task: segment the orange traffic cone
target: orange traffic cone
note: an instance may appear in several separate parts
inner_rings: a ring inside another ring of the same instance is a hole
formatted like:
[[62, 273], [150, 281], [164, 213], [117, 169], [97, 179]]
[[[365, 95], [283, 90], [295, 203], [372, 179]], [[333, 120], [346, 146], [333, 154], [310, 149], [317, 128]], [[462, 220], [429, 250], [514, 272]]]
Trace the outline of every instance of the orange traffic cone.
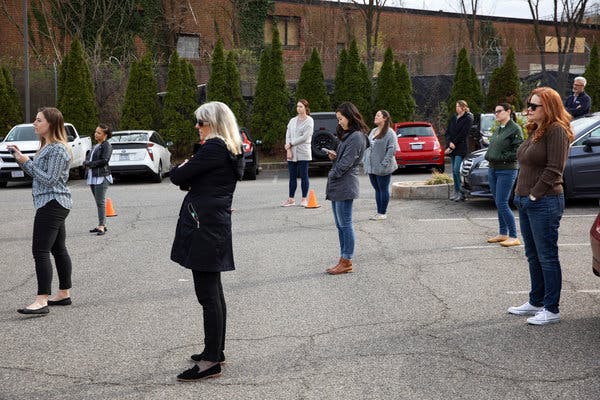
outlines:
[[318, 204], [317, 203], [315, 194], [314, 189], [310, 189], [309, 194], [308, 203], [306, 207], [304, 208], [318, 208], [321, 206]]
[[106, 213], [106, 217], [112, 217], [117, 216], [117, 215], [113, 207], [112, 201], [110, 198], [106, 198], [106, 207], [105, 205]]

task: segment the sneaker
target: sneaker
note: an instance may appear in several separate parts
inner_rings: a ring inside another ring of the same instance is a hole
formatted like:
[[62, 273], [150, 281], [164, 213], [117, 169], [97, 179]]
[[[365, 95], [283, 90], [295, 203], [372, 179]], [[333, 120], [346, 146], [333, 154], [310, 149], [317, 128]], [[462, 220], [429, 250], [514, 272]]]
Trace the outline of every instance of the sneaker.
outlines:
[[518, 238], [508, 238], [507, 240], [500, 242], [500, 245], [504, 247], [518, 246], [522, 244]]
[[534, 316], [527, 319], [527, 323], [534, 325], [543, 325], [560, 322], [560, 313], [554, 313], [550, 312], [544, 308], [537, 312]]
[[303, 199], [300, 204], [301, 207], [307, 207], [308, 205], [308, 201], [307, 199]]
[[288, 207], [296, 205], [294, 199], [288, 199], [282, 203], [281, 206], [284, 207]]
[[453, 201], [458, 202], [466, 201], [465, 200], [465, 198], [463, 194], [461, 193], [459, 193], [453, 200]]
[[455, 201], [458, 195], [458, 193], [454, 192], [451, 196], [450, 194], [449, 200], [454, 201]]
[[387, 215], [385, 214], [380, 214], [378, 213], [369, 219], [374, 220], [383, 220], [387, 219]]
[[537, 307], [532, 305], [528, 302], [527, 302], [522, 305], [517, 307], [509, 307], [507, 312], [516, 315], [537, 315], [535, 314], [543, 309], [543, 307]]

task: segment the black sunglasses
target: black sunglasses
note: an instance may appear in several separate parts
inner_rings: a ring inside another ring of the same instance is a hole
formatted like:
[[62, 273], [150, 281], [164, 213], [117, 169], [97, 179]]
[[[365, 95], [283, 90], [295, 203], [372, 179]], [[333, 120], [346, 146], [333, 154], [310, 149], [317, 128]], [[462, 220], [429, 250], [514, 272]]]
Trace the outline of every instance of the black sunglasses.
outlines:
[[209, 124], [209, 122], [208, 121], [204, 121], [199, 119], [196, 119], [196, 124], [201, 127], [204, 126], [208, 126]]
[[537, 107], [542, 107], [544, 106], [540, 104], [530, 103], [528, 102], [527, 104], [527, 108], [531, 108], [532, 111], [536, 111]]

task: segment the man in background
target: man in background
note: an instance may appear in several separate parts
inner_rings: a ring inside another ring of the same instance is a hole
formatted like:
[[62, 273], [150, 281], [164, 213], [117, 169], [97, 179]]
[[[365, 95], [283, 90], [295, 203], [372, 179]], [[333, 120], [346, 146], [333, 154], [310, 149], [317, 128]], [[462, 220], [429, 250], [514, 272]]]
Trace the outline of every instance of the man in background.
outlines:
[[585, 93], [585, 86], [587, 82], [585, 78], [581, 76], [579, 76], [574, 79], [573, 88], [573, 94], [565, 100], [564, 105], [568, 112], [572, 115], [574, 119], [585, 115], [590, 112], [591, 104], [591, 100], [590, 96]]

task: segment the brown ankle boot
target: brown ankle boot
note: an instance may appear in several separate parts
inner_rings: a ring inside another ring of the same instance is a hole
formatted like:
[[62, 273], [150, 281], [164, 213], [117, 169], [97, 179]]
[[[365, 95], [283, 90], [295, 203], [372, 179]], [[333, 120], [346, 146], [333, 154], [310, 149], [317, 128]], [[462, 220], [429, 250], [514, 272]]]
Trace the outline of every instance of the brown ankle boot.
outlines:
[[341, 256], [340, 259], [339, 258], [338, 263], [334, 266], [326, 269], [326, 272], [329, 273], [330, 273], [330, 271], [334, 270], [339, 267], [339, 266], [343, 259]]
[[334, 275], [340, 274], [349, 273], [353, 271], [352, 264], [352, 260], [348, 259], [341, 258], [340, 263], [333, 268], [334, 269], [327, 270], [328, 273]]

